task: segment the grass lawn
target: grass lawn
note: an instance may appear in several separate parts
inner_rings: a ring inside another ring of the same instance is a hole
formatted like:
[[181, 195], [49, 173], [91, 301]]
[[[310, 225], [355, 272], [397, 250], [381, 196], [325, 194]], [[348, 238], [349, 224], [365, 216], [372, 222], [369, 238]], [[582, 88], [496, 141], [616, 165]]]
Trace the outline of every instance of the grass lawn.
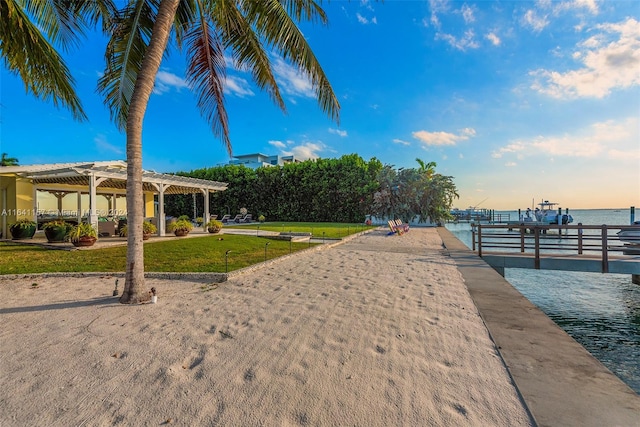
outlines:
[[327, 238], [343, 238], [348, 235], [378, 227], [376, 226], [367, 226], [360, 223], [341, 223], [289, 222], [271, 222], [259, 223], [256, 222], [247, 224], [238, 224], [232, 223], [224, 224], [223, 228], [257, 229], [259, 227], [260, 230], [281, 232], [310, 232], [314, 238], [322, 238], [323, 236]]
[[[218, 240], [219, 235], [174, 240], [162, 242], [152, 242], [144, 244], [145, 271], [152, 272], [225, 272], [225, 252], [230, 250], [228, 258], [228, 272], [265, 261], [265, 246], [268, 241], [267, 259], [275, 258], [293, 252], [308, 248], [309, 242], [292, 243], [250, 236], [226, 234], [223, 240]], [[126, 246], [90, 250], [72, 251], [45, 249], [38, 246], [0, 243], [0, 274], [20, 274], [58, 272], [124, 272], [126, 264]]]

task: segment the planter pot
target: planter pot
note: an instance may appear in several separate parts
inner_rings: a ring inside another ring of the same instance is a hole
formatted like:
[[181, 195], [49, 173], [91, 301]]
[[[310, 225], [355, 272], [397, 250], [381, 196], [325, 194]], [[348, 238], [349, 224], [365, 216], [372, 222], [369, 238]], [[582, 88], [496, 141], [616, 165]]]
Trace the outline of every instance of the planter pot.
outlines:
[[143, 234], [143, 240], [149, 240], [149, 239], [151, 235], [152, 234]]
[[32, 238], [36, 231], [36, 225], [32, 225], [30, 226], [22, 227], [18, 226], [14, 226], [10, 227], [10, 230], [13, 240], [28, 239]]
[[58, 243], [66, 241], [66, 235], [68, 230], [67, 227], [52, 227], [54, 228], [49, 227], [44, 230], [45, 235], [49, 243]]
[[95, 243], [97, 239], [94, 237], [89, 237], [83, 236], [85, 237], [80, 237], [78, 240], [72, 241], [72, 244], [77, 247], [86, 247], [91, 246]]
[[180, 237], [185, 236], [189, 234], [189, 231], [187, 230], [175, 230], [174, 232], [175, 236], [179, 236]]
[[214, 234], [220, 232], [221, 228], [213, 227], [209, 227], [208, 230], [209, 233]]

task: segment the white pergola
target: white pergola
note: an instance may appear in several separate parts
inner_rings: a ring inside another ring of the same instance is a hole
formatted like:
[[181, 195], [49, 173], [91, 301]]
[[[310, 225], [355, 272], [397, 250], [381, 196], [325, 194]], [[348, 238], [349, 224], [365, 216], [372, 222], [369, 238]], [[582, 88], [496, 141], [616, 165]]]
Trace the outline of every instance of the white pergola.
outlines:
[[[35, 205], [37, 200], [37, 191], [47, 191], [58, 198], [58, 211], [62, 212], [62, 198], [67, 194], [75, 192], [78, 194], [78, 216], [81, 217], [80, 200], [82, 191], [76, 190], [70, 190], [68, 186], [86, 187], [89, 195], [89, 220], [97, 230], [98, 222], [97, 206], [96, 199], [98, 194], [104, 195], [111, 205], [113, 199], [113, 209], [115, 209], [117, 196], [124, 197], [127, 179], [126, 162], [122, 161], [104, 161], [97, 162], [67, 163], [4, 167], [0, 168], [0, 174], [11, 174], [31, 181], [33, 185], [33, 199]], [[202, 193], [204, 197], [204, 218], [206, 223], [210, 217], [209, 208], [209, 196], [211, 192], [223, 191], [227, 189], [228, 184], [220, 182], [159, 173], [151, 171], [142, 171], [143, 191], [158, 194], [158, 235], [165, 235], [164, 194], [193, 194]], [[33, 212], [37, 211], [36, 205]]]

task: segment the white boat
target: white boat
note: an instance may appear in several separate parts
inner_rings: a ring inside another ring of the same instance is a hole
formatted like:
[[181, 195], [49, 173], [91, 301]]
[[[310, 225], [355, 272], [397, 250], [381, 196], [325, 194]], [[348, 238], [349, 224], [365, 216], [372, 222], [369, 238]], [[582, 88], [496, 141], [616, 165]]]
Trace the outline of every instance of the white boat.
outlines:
[[632, 227], [626, 228], [622, 228], [617, 234], [620, 241], [637, 245], [640, 245], [640, 221], [635, 221]]
[[559, 203], [551, 202], [547, 200], [543, 200], [533, 212], [529, 207], [526, 211], [519, 219], [520, 223], [529, 224], [540, 224], [544, 225], [555, 224], [569, 224], [573, 222], [573, 217], [567, 213], [565, 214], [560, 213], [554, 208]]

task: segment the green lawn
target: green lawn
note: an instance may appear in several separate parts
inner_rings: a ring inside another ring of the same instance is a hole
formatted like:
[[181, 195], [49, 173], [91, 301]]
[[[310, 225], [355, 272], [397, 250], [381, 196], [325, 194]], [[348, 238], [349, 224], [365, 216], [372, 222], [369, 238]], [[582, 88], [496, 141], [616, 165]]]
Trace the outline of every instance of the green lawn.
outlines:
[[[230, 250], [228, 257], [228, 272], [265, 261], [265, 246], [268, 241], [267, 259], [275, 258], [293, 252], [308, 248], [309, 242], [292, 243], [250, 236], [225, 234], [182, 239], [160, 242], [149, 242], [144, 245], [145, 271], [152, 272], [225, 272], [225, 252]], [[0, 243], [0, 274], [20, 274], [58, 272], [124, 272], [126, 264], [126, 246], [77, 251], [55, 250], [29, 245]]]
[[223, 228], [257, 229], [259, 227], [260, 230], [283, 232], [310, 232], [314, 238], [329, 238], [343, 238], [347, 236], [367, 229], [376, 228], [376, 226], [366, 226], [360, 223], [341, 223], [287, 222], [266, 222], [262, 223], [236, 224], [234, 223], [224, 224]]

